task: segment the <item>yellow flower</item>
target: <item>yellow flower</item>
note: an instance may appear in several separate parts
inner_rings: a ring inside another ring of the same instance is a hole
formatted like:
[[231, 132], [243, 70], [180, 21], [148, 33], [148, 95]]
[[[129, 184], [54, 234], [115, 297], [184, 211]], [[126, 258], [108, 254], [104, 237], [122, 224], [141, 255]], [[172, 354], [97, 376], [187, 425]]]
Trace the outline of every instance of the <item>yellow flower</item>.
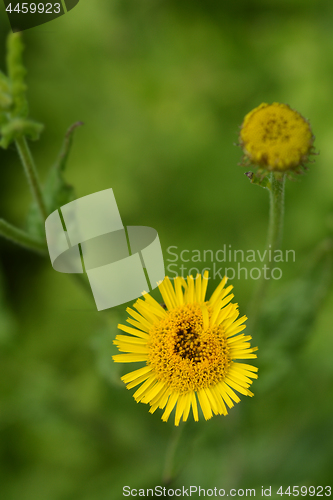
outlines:
[[122, 379], [129, 389], [141, 384], [134, 394], [135, 401], [150, 404], [151, 414], [158, 408], [165, 409], [161, 419], [166, 422], [176, 405], [175, 425], [179, 425], [180, 419], [187, 420], [192, 406], [193, 418], [198, 421], [198, 412], [197, 397], [205, 420], [211, 419], [213, 413], [227, 415], [226, 406], [230, 408], [240, 400], [234, 389], [243, 395], [254, 396], [248, 388], [252, 383], [252, 378], [257, 378], [257, 368], [248, 364], [235, 362], [235, 360], [256, 358], [256, 348], [251, 348], [249, 341], [252, 337], [240, 334], [245, 328], [246, 315], [239, 319], [238, 304], [230, 303], [234, 295], [230, 293], [232, 286], [225, 288], [227, 277], [223, 279], [209, 300], [205, 299], [208, 280], [207, 270], [202, 277], [199, 273], [195, 279], [191, 276], [174, 278], [174, 288], [167, 276], [158, 286], [166, 306], [166, 310], [148, 294], [144, 294], [144, 300], [138, 299], [134, 305], [135, 310], [127, 307], [127, 312], [132, 316], [126, 320], [132, 326], [118, 325], [119, 329], [131, 335], [117, 335], [114, 342], [122, 353], [113, 357], [115, 362], [145, 362], [145, 366], [122, 377]]
[[313, 148], [314, 137], [309, 123], [302, 115], [285, 104], [276, 103], [270, 104], [263, 103], [245, 116], [240, 133], [240, 143], [246, 158], [252, 163], [266, 170], [271, 171], [284, 172], [289, 170], [296, 171], [300, 171], [298, 167], [302, 167], [307, 160]]

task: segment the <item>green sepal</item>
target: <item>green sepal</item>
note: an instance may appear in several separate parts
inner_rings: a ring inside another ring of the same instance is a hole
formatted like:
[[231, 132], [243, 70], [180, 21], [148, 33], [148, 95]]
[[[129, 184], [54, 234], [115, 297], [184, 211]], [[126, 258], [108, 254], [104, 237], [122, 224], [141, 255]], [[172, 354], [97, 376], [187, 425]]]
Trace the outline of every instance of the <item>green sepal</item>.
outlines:
[[260, 176], [251, 171], [247, 172], [244, 174], [250, 179], [251, 183], [270, 190], [271, 188], [271, 183], [267, 177]]
[[[73, 134], [75, 129], [83, 123], [79, 122], [70, 127], [65, 136], [61, 150], [55, 163], [50, 169], [43, 189], [44, 198], [47, 210], [49, 214], [66, 204], [75, 199], [75, 192], [73, 186], [67, 183], [64, 177], [64, 173], [71, 148], [73, 139]], [[40, 219], [40, 215], [36, 205], [34, 203], [29, 210], [27, 221], [27, 229], [30, 234], [39, 237], [45, 237], [45, 230], [44, 225]]]
[[28, 137], [32, 140], [38, 140], [42, 131], [45, 127], [43, 125], [29, 119], [19, 118], [12, 118], [9, 122], [2, 125], [0, 131], [0, 147], [7, 149], [10, 144], [17, 139], [24, 136]]

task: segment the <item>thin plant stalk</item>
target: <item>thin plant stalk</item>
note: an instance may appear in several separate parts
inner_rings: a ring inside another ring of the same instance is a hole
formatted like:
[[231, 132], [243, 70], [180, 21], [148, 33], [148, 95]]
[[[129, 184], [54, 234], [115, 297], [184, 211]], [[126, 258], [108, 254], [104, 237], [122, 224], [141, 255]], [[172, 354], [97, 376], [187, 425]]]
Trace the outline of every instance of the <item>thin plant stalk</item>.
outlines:
[[[284, 211], [285, 176], [285, 174], [281, 179], [277, 179], [273, 171], [270, 176], [270, 183], [269, 187], [270, 197], [270, 203], [269, 220], [265, 264], [270, 261], [268, 255], [273, 254], [275, 250], [279, 250], [282, 242], [283, 229]], [[259, 282], [250, 306], [250, 326], [254, 329], [257, 324], [258, 317], [267, 291], [270, 279], [265, 279], [265, 274], [263, 274]]]
[[164, 468], [162, 477], [162, 481], [165, 486], [167, 486], [171, 483], [175, 476], [175, 463], [174, 465], [176, 453], [179, 445], [180, 439], [184, 426], [185, 425], [181, 425], [174, 428], [168, 445], [165, 457]]
[[272, 250], [272, 252], [280, 248], [282, 240], [283, 229], [284, 209], [285, 174], [281, 180], [277, 180], [273, 172], [270, 180], [271, 181], [270, 198], [270, 207], [269, 224], [267, 242], [267, 248]]
[[31, 191], [39, 210], [41, 217], [45, 221], [48, 215], [48, 212], [45, 203], [35, 164], [25, 137], [16, 139], [16, 145], [28, 182]]
[[41, 254], [47, 255], [47, 249], [45, 241], [40, 240], [32, 236], [26, 232], [16, 227], [4, 220], [0, 218], [0, 235], [9, 240], [19, 245]]

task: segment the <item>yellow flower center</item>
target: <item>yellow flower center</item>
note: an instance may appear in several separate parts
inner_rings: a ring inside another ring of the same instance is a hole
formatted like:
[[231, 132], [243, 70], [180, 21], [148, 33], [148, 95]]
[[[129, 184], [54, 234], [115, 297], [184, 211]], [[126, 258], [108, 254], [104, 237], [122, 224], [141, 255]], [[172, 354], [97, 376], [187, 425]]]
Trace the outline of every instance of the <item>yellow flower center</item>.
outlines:
[[219, 326], [204, 328], [202, 311], [198, 304], [188, 304], [177, 307], [168, 313], [167, 317], [158, 322], [150, 332], [150, 341], [148, 345], [148, 356], [149, 364], [153, 367], [157, 380], [167, 382], [168, 386], [181, 394], [211, 386], [217, 383], [223, 379], [227, 369], [231, 363], [227, 341], [223, 327]]
[[312, 147], [314, 139], [309, 123], [297, 112], [291, 109], [288, 105], [276, 103], [270, 104], [263, 103], [246, 115], [240, 133], [240, 141], [245, 154], [250, 160], [253, 163], [270, 170], [280, 171], [293, 170], [300, 166], [308, 159], [308, 155]]

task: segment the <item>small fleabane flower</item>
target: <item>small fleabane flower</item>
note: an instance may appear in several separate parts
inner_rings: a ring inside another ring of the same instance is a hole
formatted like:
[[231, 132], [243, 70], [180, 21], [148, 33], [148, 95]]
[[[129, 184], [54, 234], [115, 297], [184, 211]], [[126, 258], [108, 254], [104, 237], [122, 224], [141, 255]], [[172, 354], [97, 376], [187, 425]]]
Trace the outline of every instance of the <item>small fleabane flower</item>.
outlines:
[[304, 166], [313, 150], [314, 137], [309, 123], [302, 115], [285, 104], [275, 103], [271, 104], [263, 103], [245, 116], [240, 133], [240, 144], [244, 152], [245, 159], [249, 163], [257, 166], [264, 171], [272, 171], [284, 173], [290, 171], [297, 173], [301, 173]]
[[134, 394], [135, 401], [150, 404], [151, 414], [158, 408], [165, 409], [161, 419], [166, 422], [175, 406], [175, 425], [178, 426], [181, 418], [186, 421], [192, 408], [194, 420], [198, 421], [198, 400], [205, 420], [210, 419], [215, 414], [227, 415], [227, 407], [231, 407], [240, 400], [235, 390], [244, 395], [253, 396], [249, 388], [259, 369], [251, 365], [235, 361], [256, 358], [256, 347], [251, 348], [249, 341], [252, 337], [240, 334], [245, 328], [246, 315], [237, 320], [239, 314], [238, 305], [231, 302], [234, 296], [231, 292], [232, 286], [225, 288], [227, 277], [223, 279], [209, 300], [205, 299], [209, 272], [205, 271], [203, 278], [199, 273], [195, 279], [191, 276], [174, 278], [174, 288], [167, 276], [158, 286], [166, 306], [166, 310], [147, 293], [133, 305], [135, 309], [127, 308], [127, 312], [132, 316], [126, 320], [132, 326], [118, 325], [118, 328], [130, 335], [117, 335], [114, 343], [123, 354], [112, 356], [115, 362], [145, 362], [145, 366], [121, 377], [129, 390], [141, 384]]

